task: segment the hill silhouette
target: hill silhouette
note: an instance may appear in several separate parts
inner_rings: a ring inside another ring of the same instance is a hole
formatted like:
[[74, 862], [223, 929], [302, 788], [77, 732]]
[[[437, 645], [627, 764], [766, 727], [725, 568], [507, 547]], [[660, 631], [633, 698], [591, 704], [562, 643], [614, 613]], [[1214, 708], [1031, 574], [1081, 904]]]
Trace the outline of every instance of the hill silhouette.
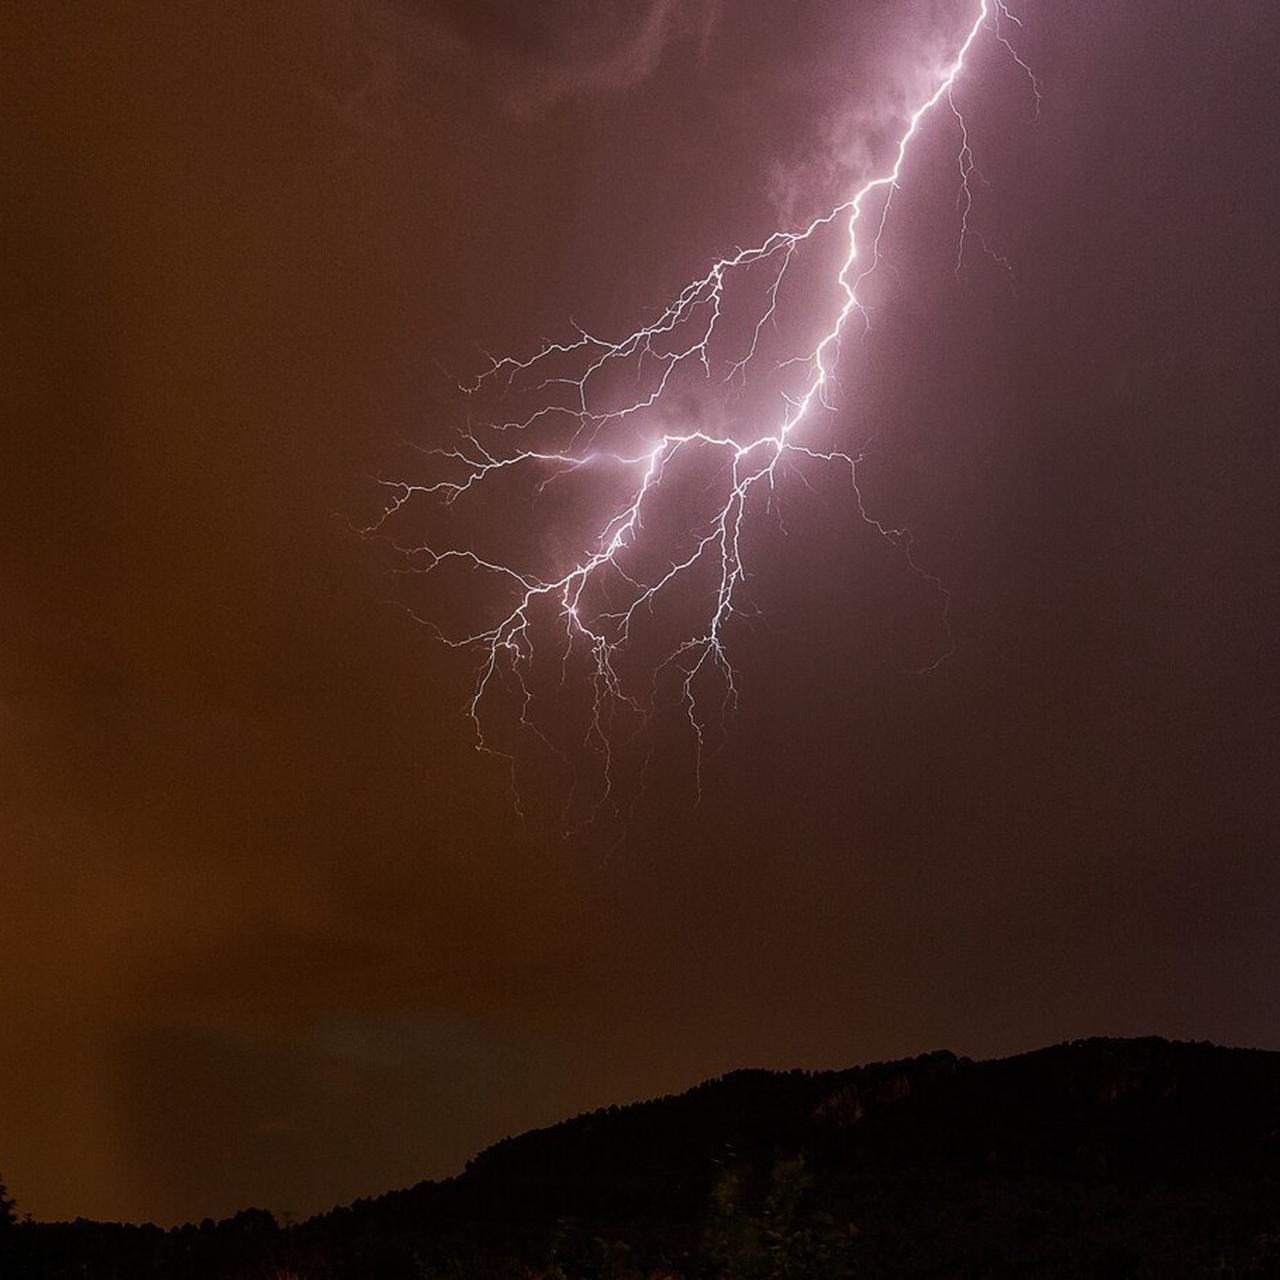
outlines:
[[735, 1072], [673, 1097], [599, 1111], [499, 1143], [478, 1155], [460, 1176], [366, 1199], [287, 1228], [260, 1210], [172, 1230], [98, 1223], [18, 1223], [0, 1234], [5, 1276], [31, 1280], [163, 1277], [167, 1280], [425, 1280], [444, 1276], [624, 1280], [727, 1277], [764, 1280], [858, 1276], [1085, 1277], [1280, 1276], [1280, 1054], [1150, 1039], [1080, 1041], [1002, 1060], [975, 1062], [947, 1052], [833, 1072]]

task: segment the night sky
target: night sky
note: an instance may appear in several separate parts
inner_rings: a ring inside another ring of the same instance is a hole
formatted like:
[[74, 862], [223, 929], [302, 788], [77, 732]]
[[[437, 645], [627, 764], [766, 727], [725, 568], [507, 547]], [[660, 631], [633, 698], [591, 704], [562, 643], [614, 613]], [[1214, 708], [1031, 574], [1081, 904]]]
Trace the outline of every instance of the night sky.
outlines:
[[[972, 220], [1014, 273], [974, 254], [955, 278], [956, 125], [944, 114], [920, 141], [890, 245], [898, 274], [867, 338], [846, 344], [839, 430], [867, 453], [861, 488], [875, 514], [913, 531], [916, 560], [950, 588], [955, 653], [928, 677], [911, 674], [938, 646], [939, 604], [834, 482], [785, 488], [786, 534], [760, 542], [753, 592], [761, 616], [732, 635], [741, 699], [693, 797], [688, 742], [660, 716], [651, 782], [624, 833], [570, 838], [515, 814], [503, 764], [477, 753], [465, 711], [476, 655], [442, 648], [405, 613], [385, 545], [356, 535], [384, 498], [371, 477], [405, 472], [405, 440], [440, 447], [466, 418], [452, 382], [580, 323], [624, 333], [723, 253], [823, 211], [869, 173], [972, 14], [968, 0], [625, 0], [329, 0], [201, 6], [132, 1], [8, 6], [3, 19], [4, 406], [0, 557], [0, 1171], [23, 1212], [174, 1223], [255, 1204], [297, 1214], [457, 1170], [483, 1144], [588, 1108], [669, 1092], [738, 1066], [840, 1066], [940, 1047], [989, 1056], [1083, 1035], [1153, 1033], [1280, 1049], [1277, 457], [1280, 18], [1270, 0], [1026, 0], [1017, 45], [1044, 85], [1038, 121], [1026, 78], [987, 40], [966, 73], [964, 106], [979, 169]], [[548, 811], [561, 780], [529, 765], [532, 810]], [[435, 601], [448, 624], [467, 601]]]

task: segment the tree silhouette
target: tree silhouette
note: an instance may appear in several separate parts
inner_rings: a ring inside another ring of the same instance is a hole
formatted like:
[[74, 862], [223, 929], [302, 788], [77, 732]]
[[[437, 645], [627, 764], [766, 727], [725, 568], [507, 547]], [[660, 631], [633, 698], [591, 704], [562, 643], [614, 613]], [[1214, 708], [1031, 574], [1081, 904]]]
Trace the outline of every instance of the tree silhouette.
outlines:
[[6, 1195], [0, 1239], [0, 1280], [297, 1280], [806, 1280], [860, 1276], [1052, 1276], [1059, 1280], [1121, 1277], [1280, 1276], [1280, 1054], [1149, 1039], [1080, 1041], [1004, 1060], [976, 1063], [944, 1053], [838, 1072], [736, 1072], [676, 1097], [596, 1112], [503, 1142], [476, 1157], [459, 1176], [360, 1201], [282, 1230], [265, 1210], [173, 1229], [92, 1222], [14, 1224]]
[[19, 1257], [20, 1233], [16, 1228], [16, 1216], [14, 1202], [8, 1194], [2, 1178], [0, 1178], [0, 1275], [4, 1276], [26, 1274], [26, 1269], [21, 1265], [23, 1260]]

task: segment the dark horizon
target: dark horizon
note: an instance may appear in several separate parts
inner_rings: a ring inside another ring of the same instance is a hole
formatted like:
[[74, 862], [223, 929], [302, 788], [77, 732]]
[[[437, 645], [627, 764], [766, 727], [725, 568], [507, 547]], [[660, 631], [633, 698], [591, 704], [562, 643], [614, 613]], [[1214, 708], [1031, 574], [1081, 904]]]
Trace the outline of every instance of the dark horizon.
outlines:
[[1280, 1259], [1274, 1225], [1280, 1178], [1280, 1053], [1151, 1039], [1082, 1041], [981, 1064], [945, 1052], [836, 1072], [734, 1072], [677, 1096], [600, 1111], [499, 1144], [479, 1155], [457, 1179], [387, 1193], [303, 1223], [282, 1225], [260, 1209], [170, 1230], [97, 1223], [13, 1224], [0, 1203], [0, 1259], [18, 1280], [98, 1279], [213, 1280], [246, 1275], [326, 1276], [336, 1280], [412, 1280], [425, 1275], [531, 1280], [548, 1275], [631, 1279], [800, 1276], [836, 1280], [859, 1275], [1041, 1275], [1073, 1280], [1118, 1274], [1149, 1280], [1222, 1274], [1269, 1276]]
[[[367, 1202], [421, 1188], [458, 1182], [481, 1160], [489, 1161], [515, 1144], [533, 1144], [546, 1135], [563, 1133], [604, 1116], [633, 1113], [687, 1099], [742, 1078], [802, 1076], [820, 1078], [865, 1074], [888, 1076], [940, 1060], [978, 1069], [1030, 1062], [1077, 1050], [1097, 1050], [1122, 1054], [1147, 1049], [1153, 1045], [1168, 1051], [1206, 1050], [1224, 1055], [1280, 1055], [1280, 1050], [1268, 1050], [1246, 1045], [1225, 1045], [1207, 1041], [1173, 1040], [1156, 1034], [1120, 1037], [1088, 1036], [986, 1058], [971, 1058], [940, 1046], [898, 1058], [819, 1068], [762, 1067], [746, 1064], [673, 1090], [651, 1096], [621, 1099], [560, 1117], [522, 1131], [505, 1134], [477, 1149], [455, 1170], [402, 1186], [390, 1186], [356, 1196], [350, 1201], [323, 1206], [302, 1219], [287, 1210], [279, 1214], [268, 1206], [244, 1204], [215, 1219], [208, 1215], [168, 1224], [100, 1220], [100, 1224], [155, 1227], [170, 1231], [193, 1227], [211, 1221], [224, 1225], [240, 1217], [265, 1212], [277, 1218], [279, 1227], [305, 1226]], [[32, 1220], [40, 1225], [68, 1225], [72, 1220]], [[15, 1219], [28, 1217], [21, 1205], [11, 1204]]]
[[[649, 787], [623, 829], [566, 841], [543, 820], [566, 802], [559, 766], [531, 752], [519, 763], [532, 821], [521, 824], [502, 762], [477, 753], [466, 715], [476, 655], [443, 647], [406, 615], [388, 548], [352, 532], [379, 512], [378, 475], [401, 475], [466, 421], [452, 380], [476, 376], [490, 352], [528, 352], [578, 324], [623, 333], [723, 254], [830, 207], [875, 165], [973, 14], [970, 0], [898, 8], [807, 0], [789, 8], [636, 0], [611, 8], [422, 0], [226, 5], [200, 13], [117, 1], [6, 12], [3, 232], [12, 278], [6, 339], [0, 715], [5, 723], [0, 908], [0, 1175], [21, 1210], [43, 1219], [197, 1222], [251, 1205], [299, 1215], [450, 1173], [492, 1141], [598, 1107], [672, 1093], [739, 1067], [840, 1068], [945, 1048], [981, 1060], [1088, 1036], [1142, 1034], [1280, 1049], [1276, 672], [1280, 147], [1272, 133], [1280, 19], [1262, 0], [1018, 6], [1017, 48], [1044, 88], [1039, 118], [1025, 76], [988, 41], [975, 56], [962, 103], [978, 169], [972, 220], [1011, 273], [976, 249], [955, 277], [956, 133], [945, 115], [921, 139], [888, 245], [897, 273], [869, 335], [846, 343], [832, 437], [866, 456], [859, 483], [874, 516], [912, 531], [915, 562], [946, 585], [955, 651], [927, 677], [912, 673], [939, 652], [940, 601], [860, 519], [845, 483], [782, 486], [786, 526], [753, 549], [755, 617], [731, 636], [741, 698], [704, 770], [701, 804], [679, 718], [657, 719]], [[559, 535], [496, 503], [480, 512], [551, 558]], [[455, 627], [486, 603], [449, 581], [426, 603]]]

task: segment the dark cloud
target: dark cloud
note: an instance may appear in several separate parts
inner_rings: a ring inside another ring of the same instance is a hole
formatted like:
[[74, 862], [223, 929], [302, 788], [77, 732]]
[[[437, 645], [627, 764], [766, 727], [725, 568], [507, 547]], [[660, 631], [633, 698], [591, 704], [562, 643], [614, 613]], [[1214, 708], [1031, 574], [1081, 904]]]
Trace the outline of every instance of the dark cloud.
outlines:
[[470, 57], [498, 99], [510, 110], [524, 117], [536, 116], [560, 102], [623, 94], [650, 80], [673, 40], [692, 41], [704, 54], [717, 19], [719, 4], [693, 0], [638, 0], [606, 7], [583, 0], [565, 0], [534, 6], [491, 0], [478, 4], [443, 0], [425, 12], [441, 21], [445, 43], [457, 42], [459, 55]]

